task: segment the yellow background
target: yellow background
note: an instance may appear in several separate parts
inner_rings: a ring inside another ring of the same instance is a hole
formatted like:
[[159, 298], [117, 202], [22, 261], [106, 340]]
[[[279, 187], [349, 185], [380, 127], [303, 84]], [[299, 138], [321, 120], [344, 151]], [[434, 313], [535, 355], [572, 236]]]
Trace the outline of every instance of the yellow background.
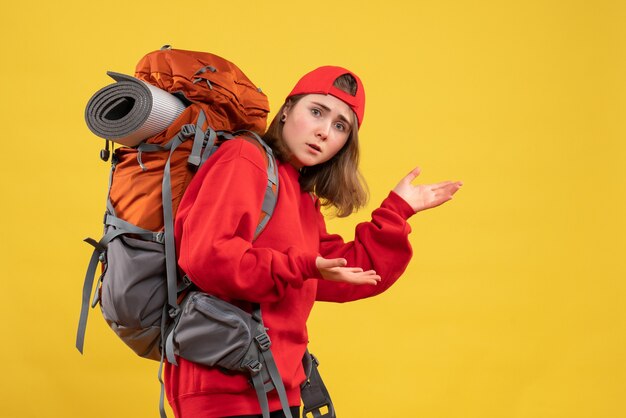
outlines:
[[108, 166], [97, 158], [103, 143], [90, 133], [83, 120], [84, 105], [94, 92], [110, 82], [106, 70], [130, 73], [141, 56], [167, 43], [179, 48], [215, 52], [235, 62], [268, 94], [275, 110], [301, 73], [323, 64], [344, 65], [362, 76], [369, 102], [362, 132], [362, 167], [371, 189], [371, 207], [346, 221], [329, 220], [329, 229], [347, 235], [414, 165], [422, 166], [421, 183], [460, 178], [466, 184], [451, 203], [412, 218], [414, 257], [405, 275], [389, 292], [377, 298], [345, 305], [318, 304], [310, 321], [311, 348], [317, 355], [340, 417], [519, 418], [616, 418], [626, 416], [625, 208], [625, 75], [626, 7], [623, 1], [356, 1], [197, 2], [36, 0], [4, 2], [0, 14], [1, 51], [0, 252], [1, 363], [0, 417], [157, 417], [157, 364], [136, 358], [107, 329], [98, 312], [91, 312], [84, 357], [73, 348], [83, 275], [91, 250], [81, 239], [100, 236]]

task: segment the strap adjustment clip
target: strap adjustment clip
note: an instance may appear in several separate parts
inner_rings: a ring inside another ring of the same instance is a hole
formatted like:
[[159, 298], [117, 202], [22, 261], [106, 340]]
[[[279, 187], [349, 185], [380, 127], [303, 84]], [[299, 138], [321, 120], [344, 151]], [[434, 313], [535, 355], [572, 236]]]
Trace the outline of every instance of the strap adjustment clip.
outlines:
[[256, 336], [255, 339], [262, 351], [264, 351], [268, 350], [271, 346], [271, 341], [267, 333], [263, 333], [261, 334]]
[[251, 373], [255, 375], [259, 373], [263, 367], [263, 365], [257, 360], [253, 359], [244, 364], [245, 368], [246, 366], [251, 372]]
[[181, 131], [180, 131], [183, 137], [188, 138], [194, 135], [196, 130], [194, 124], [186, 124], [181, 127]]

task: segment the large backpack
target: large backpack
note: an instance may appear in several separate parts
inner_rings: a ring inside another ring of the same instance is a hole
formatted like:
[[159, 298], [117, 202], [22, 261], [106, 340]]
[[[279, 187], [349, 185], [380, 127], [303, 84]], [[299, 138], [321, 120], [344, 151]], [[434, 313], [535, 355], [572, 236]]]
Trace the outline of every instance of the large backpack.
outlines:
[[[290, 417], [285, 391], [270, 351], [270, 344], [258, 305], [249, 313], [197, 291], [178, 270], [173, 230], [174, 217], [183, 194], [196, 171], [225, 140], [240, 137], [256, 145], [266, 160], [268, 180], [255, 238], [260, 234], [272, 215], [276, 201], [278, 186], [277, 166], [271, 149], [258, 135], [264, 132], [269, 108], [266, 96], [231, 62], [210, 53], [177, 50], [166, 47], [145, 55], [137, 65], [134, 78], [115, 73], [109, 73], [118, 83], [137, 84], [173, 94], [184, 103], [173, 122], [149, 137], [133, 142], [112, 138], [125, 145], [114, 150], [104, 222], [104, 235], [100, 240], [86, 239], [94, 248], [84, 280], [81, 311], [75, 347], [82, 353], [90, 301], [92, 307], [99, 303], [105, 320], [117, 335], [139, 356], [160, 361], [159, 377], [164, 358], [176, 365], [175, 354], [203, 364], [249, 372], [265, 417], [269, 416], [266, 391], [277, 389], [286, 416]], [[118, 126], [135, 128], [132, 106], [136, 98], [114, 97], [109, 90], [121, 86], [111, 85], [95, 94], [86, 109], [87, 123], [94, 133], [104, 137], [94, 126], [115, 122]], [[334, 414], [332, 404], [317, 372], [317, 361], [307, 352], [303, 360], [308, 378], [301, 388], [306, 411], [321, 416], [319, 411], [325, 407]], [[232, 347], [219, 346], [223, 341], [198, 344], [205, 331], [224, 321], [217, 317], [213, 325], [207, 326], [207, 312], [197, 312], [209, 303], [212, 315], [224, 314], [229, 320], [236, 317], [239, 325], [229, 324], [230, 329], [247, 328], [247, 335], [233, 333], [230, 337]], [[198, 351], [199, 346], [219, 347], [220, 359]], [[91, 295], [99, 262], [102, 266], [93, 299]], [[161, 415], [165, 416], [161, 386]], [[109, 140], [102, 156], [108, 158]], [[174, 334], [184, 325], [177, 342]], [[242, 348], [242, 341], [251, 341]]]
[[[106, 320], [118, 335], [140, 356], [160, 360], [159, 337], [161, 325], [161, 307], [167, 304], [169, 317], [174, 318], [179, 311], [177, 297], [178, 276], [173, 231], [173, 220], [180, 200], [195, 172], [223, 140], [234, 136], [230, 131], [247, 130], [252, 135], [264, 132], [269, 107], [266, 96], [233, 64], [213, 54], [169, 49], [165, 48], [148, 54], [137, 63], [135, 77], [168, 92], [179, 94], [189, 105], [176, 120], [163, 131], [141, 142], [138, 146], [117, 148], [113, 154], [106, 213], [104, 218], [105, 234], [101, 240], [86, 239], [95, 248], [85, 281], [80, 326], [76, 345], [82, 353], [84, 337], [84, 328], [88, 310], [85, 303], [89, 298], [97, 261], [102, 261], [102, 272], [93, 305], [99, 301]], [[268, 162], [268, 173], [273, 186], [268, 188], [268, 205], [261, 227], [269, 220], [277, 189], [276, 169], [271, 150], [267, 146], [264, 153]], [[145, 280], [146, 277], [167, 278], [165, 287], [159, 280]], [[129, 295], [134, 292], [136, 298], [146, 299], [128, 303]]]

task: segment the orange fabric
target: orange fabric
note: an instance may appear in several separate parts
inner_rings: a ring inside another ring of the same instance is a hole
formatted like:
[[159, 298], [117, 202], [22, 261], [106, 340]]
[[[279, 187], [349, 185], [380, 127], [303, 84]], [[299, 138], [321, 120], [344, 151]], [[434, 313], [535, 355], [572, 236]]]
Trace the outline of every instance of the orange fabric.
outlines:
[[[171, 49], [155, 51], [146, 55], [136, 66], [135, 73], [136, 77], [172, 93], [180, 91], [192, 102], [207, 104], [209, 123], [215, 130], [234, 130], [248, 129], [261, 134], [265, 131], [267, 115], [269, 111], [268, 99], [248, 78], [243, 72], [232, 63], [214, 54]], [[195, 73], [208, 66], [215, 68], [215, 73], [208, 69], [199, 74]]]
[[[235, 65], [213, 54], [178, 50], [163, 50], [149, 53], [137, 64], [135, 76], [169, 92], [181, 91], [192, 104], [164, 131], [144, 142], [163, 145], [173, 138], [185, 124], [195, 124], [202, 108], [208, 118], [203, 130], [210, 126], [215, 130], [235, 131], [245, 129], [262, 134], [265, 130], [269, 106], [267, 98]], [[142, 170], [138, 160], [138, 152], [136, 148], [122, 147], [115, 150], [116, 165], [110, 191], [110, 198], [118, 217], [145, 229], [156, 231], [163, 231], [162, 198], [161, 194], [163, 174], [169, 151], [141, 153], [141, 160], [147, 171]], [[186, 163], [194, 141], [191, 137], [177, 148], [172, 157], [171, 166], [172, 196], [174, 215], [185, 190], [195, 173]], [[216, 72], [207, 70], [201, 74], [193, 75], [200, 69], [209, 65], [216, 68]]]

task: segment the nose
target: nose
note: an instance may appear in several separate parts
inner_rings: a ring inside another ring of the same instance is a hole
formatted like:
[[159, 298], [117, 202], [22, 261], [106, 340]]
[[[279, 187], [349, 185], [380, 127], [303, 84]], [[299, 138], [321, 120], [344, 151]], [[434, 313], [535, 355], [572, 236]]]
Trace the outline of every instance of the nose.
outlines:
[[330, 130], [330, 124], [328, 123], [321, 123], [317, 128], [316, 133], [316, 137], [322, 140], [326, 140], [329, 134]]

